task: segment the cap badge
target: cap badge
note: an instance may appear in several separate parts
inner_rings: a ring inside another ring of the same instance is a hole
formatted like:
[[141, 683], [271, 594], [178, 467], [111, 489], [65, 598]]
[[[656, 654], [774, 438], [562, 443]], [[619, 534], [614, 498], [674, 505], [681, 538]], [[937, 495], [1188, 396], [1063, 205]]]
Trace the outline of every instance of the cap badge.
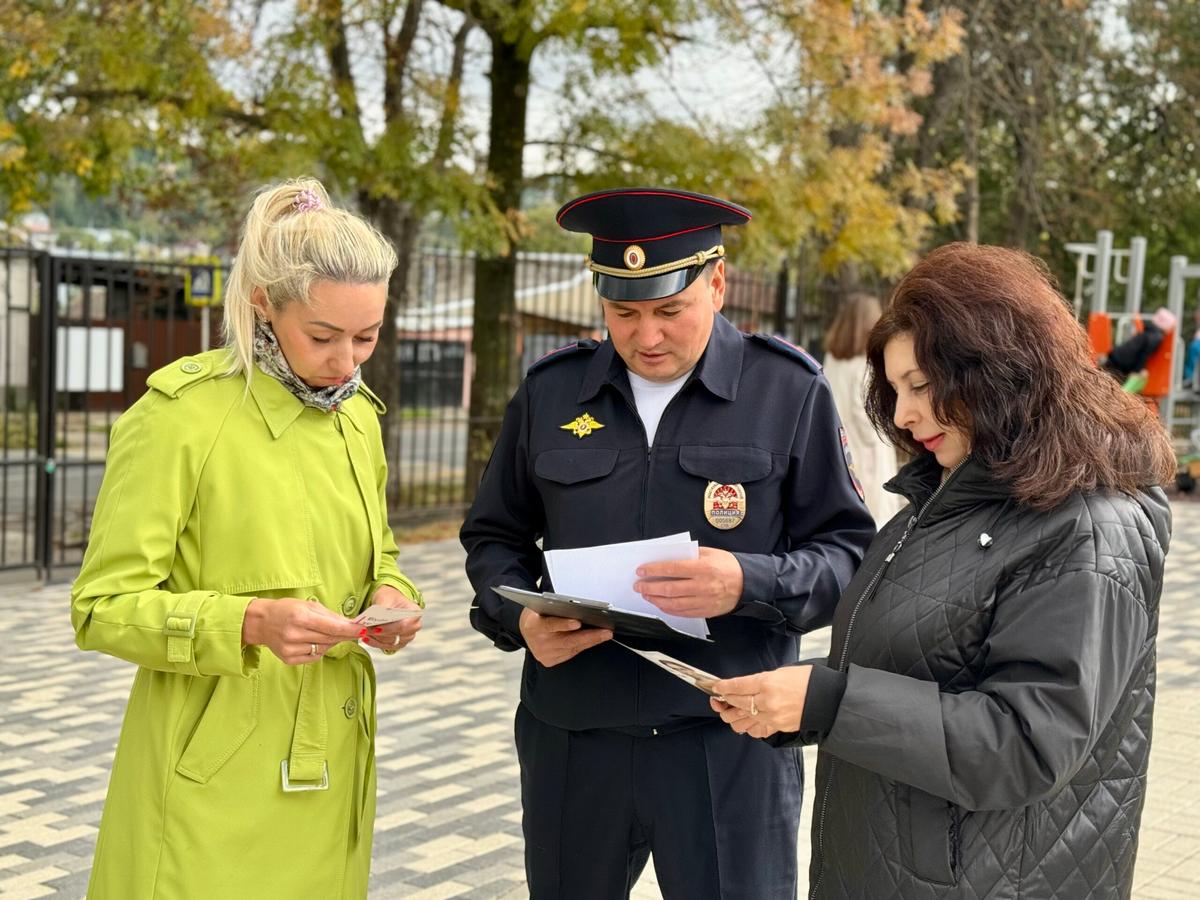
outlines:
[[634, 271], [642, 269], [646, 261], [646, 255], [644, 250], [639, 246], [635, 244], [631, 244], [625, 250], [623, 256], [624, 262], [627, 268]]
[[729, 530], [741, 524], [747, 513], [747, 496], [743, 484], [722, 484], [710, 481], [704, 494], [704, 510], [707, 521], [714, 527], [721, 530]]
[[593, 418], [589, 413], [585, 412], [580, 416], [570, 422], [560, 426], [560, 429], [569, 431], [580, 439], [605, 426]]

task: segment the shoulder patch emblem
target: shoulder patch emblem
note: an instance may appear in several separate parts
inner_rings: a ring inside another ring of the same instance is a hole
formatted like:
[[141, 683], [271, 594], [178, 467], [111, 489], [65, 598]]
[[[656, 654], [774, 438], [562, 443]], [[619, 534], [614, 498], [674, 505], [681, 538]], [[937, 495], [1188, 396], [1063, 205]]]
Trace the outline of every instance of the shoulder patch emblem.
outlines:
[[604, 427], [604, 425], [593, 418], [589, 413], [585, 412], [580, 416], [570, 422], [560, 426], [560, 429], [569, 431], [580, 439], [589, 435], [595, 431]]
[[865, 492], [861, 482], [857, 475], [850, 448], [848, 436], [844, 427], [839, 427], [839, 432], [841, 445], [848, 473], [854, 488], [861, 500], [865, 503]]
[[754, 334], [751, 337], [782, 354], [798, 361], [815, 374], [821, 374], [823, 367], [804, 349], [780, 337], [774, 335]]

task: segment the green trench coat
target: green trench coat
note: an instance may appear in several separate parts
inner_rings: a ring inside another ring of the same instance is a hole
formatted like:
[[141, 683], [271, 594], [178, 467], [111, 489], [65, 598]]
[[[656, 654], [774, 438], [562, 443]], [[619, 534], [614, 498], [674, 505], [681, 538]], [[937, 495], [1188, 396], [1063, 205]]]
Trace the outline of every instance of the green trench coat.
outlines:
[[115, 757], [88, 894], [98, 900], [156, 898], [352, 898], [366, 895], [375, 800], [373, 666], [362, 645], [342, 642], [314, 664], [287, 667], [265, 648], [241, 644], [244, 609], [253, 597], [308, 597], [350, 617], [364, 607], [376, 588], [389, 583], [420, 603], [419, 591], [399, 572], [384, 500], [386, 473], [378, 416], [382, 405], [365, 389], [332, 414], [308, 408], [269, 375], [223, 377], [224, 350], [179, 360], [150, 376], [150, 389], [115, 425], [84, 564], [72, 591], [72, 619], [79, 648], [111, 654], [139, 665]]

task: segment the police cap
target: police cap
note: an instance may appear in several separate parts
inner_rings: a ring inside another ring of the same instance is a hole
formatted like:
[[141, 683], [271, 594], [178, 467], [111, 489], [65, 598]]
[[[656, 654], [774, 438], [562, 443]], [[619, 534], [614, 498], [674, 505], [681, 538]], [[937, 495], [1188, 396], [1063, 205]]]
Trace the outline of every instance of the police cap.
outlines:
[[622, 188], [592, 193], [567, 202], [557, 213], [557, 222], [564, 230], [592, 234], [593, 246], [586, 265], [594, 274], [595, 288], [603, 298], [616, 301], [656, 300], [678, 293], [695, 280], [709, 261], [725, 256], [720, 226], [742, 224], [752, 218], [750, 212], [739, 205], [706, 195], [661, 188]]

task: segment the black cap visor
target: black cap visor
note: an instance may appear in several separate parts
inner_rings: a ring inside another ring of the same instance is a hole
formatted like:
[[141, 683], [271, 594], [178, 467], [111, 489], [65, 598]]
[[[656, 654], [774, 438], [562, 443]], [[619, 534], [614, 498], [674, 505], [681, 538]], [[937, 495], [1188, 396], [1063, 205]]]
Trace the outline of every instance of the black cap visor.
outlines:
[[600, 273], [594, 274], [594, 284], [599, 295], [604, 299], [619, 302], [657, 300], [672, 296], [684, 290], [704, 271], [706, 265], [697, 265], [651, 277], [633, 278], [618, 277]]

